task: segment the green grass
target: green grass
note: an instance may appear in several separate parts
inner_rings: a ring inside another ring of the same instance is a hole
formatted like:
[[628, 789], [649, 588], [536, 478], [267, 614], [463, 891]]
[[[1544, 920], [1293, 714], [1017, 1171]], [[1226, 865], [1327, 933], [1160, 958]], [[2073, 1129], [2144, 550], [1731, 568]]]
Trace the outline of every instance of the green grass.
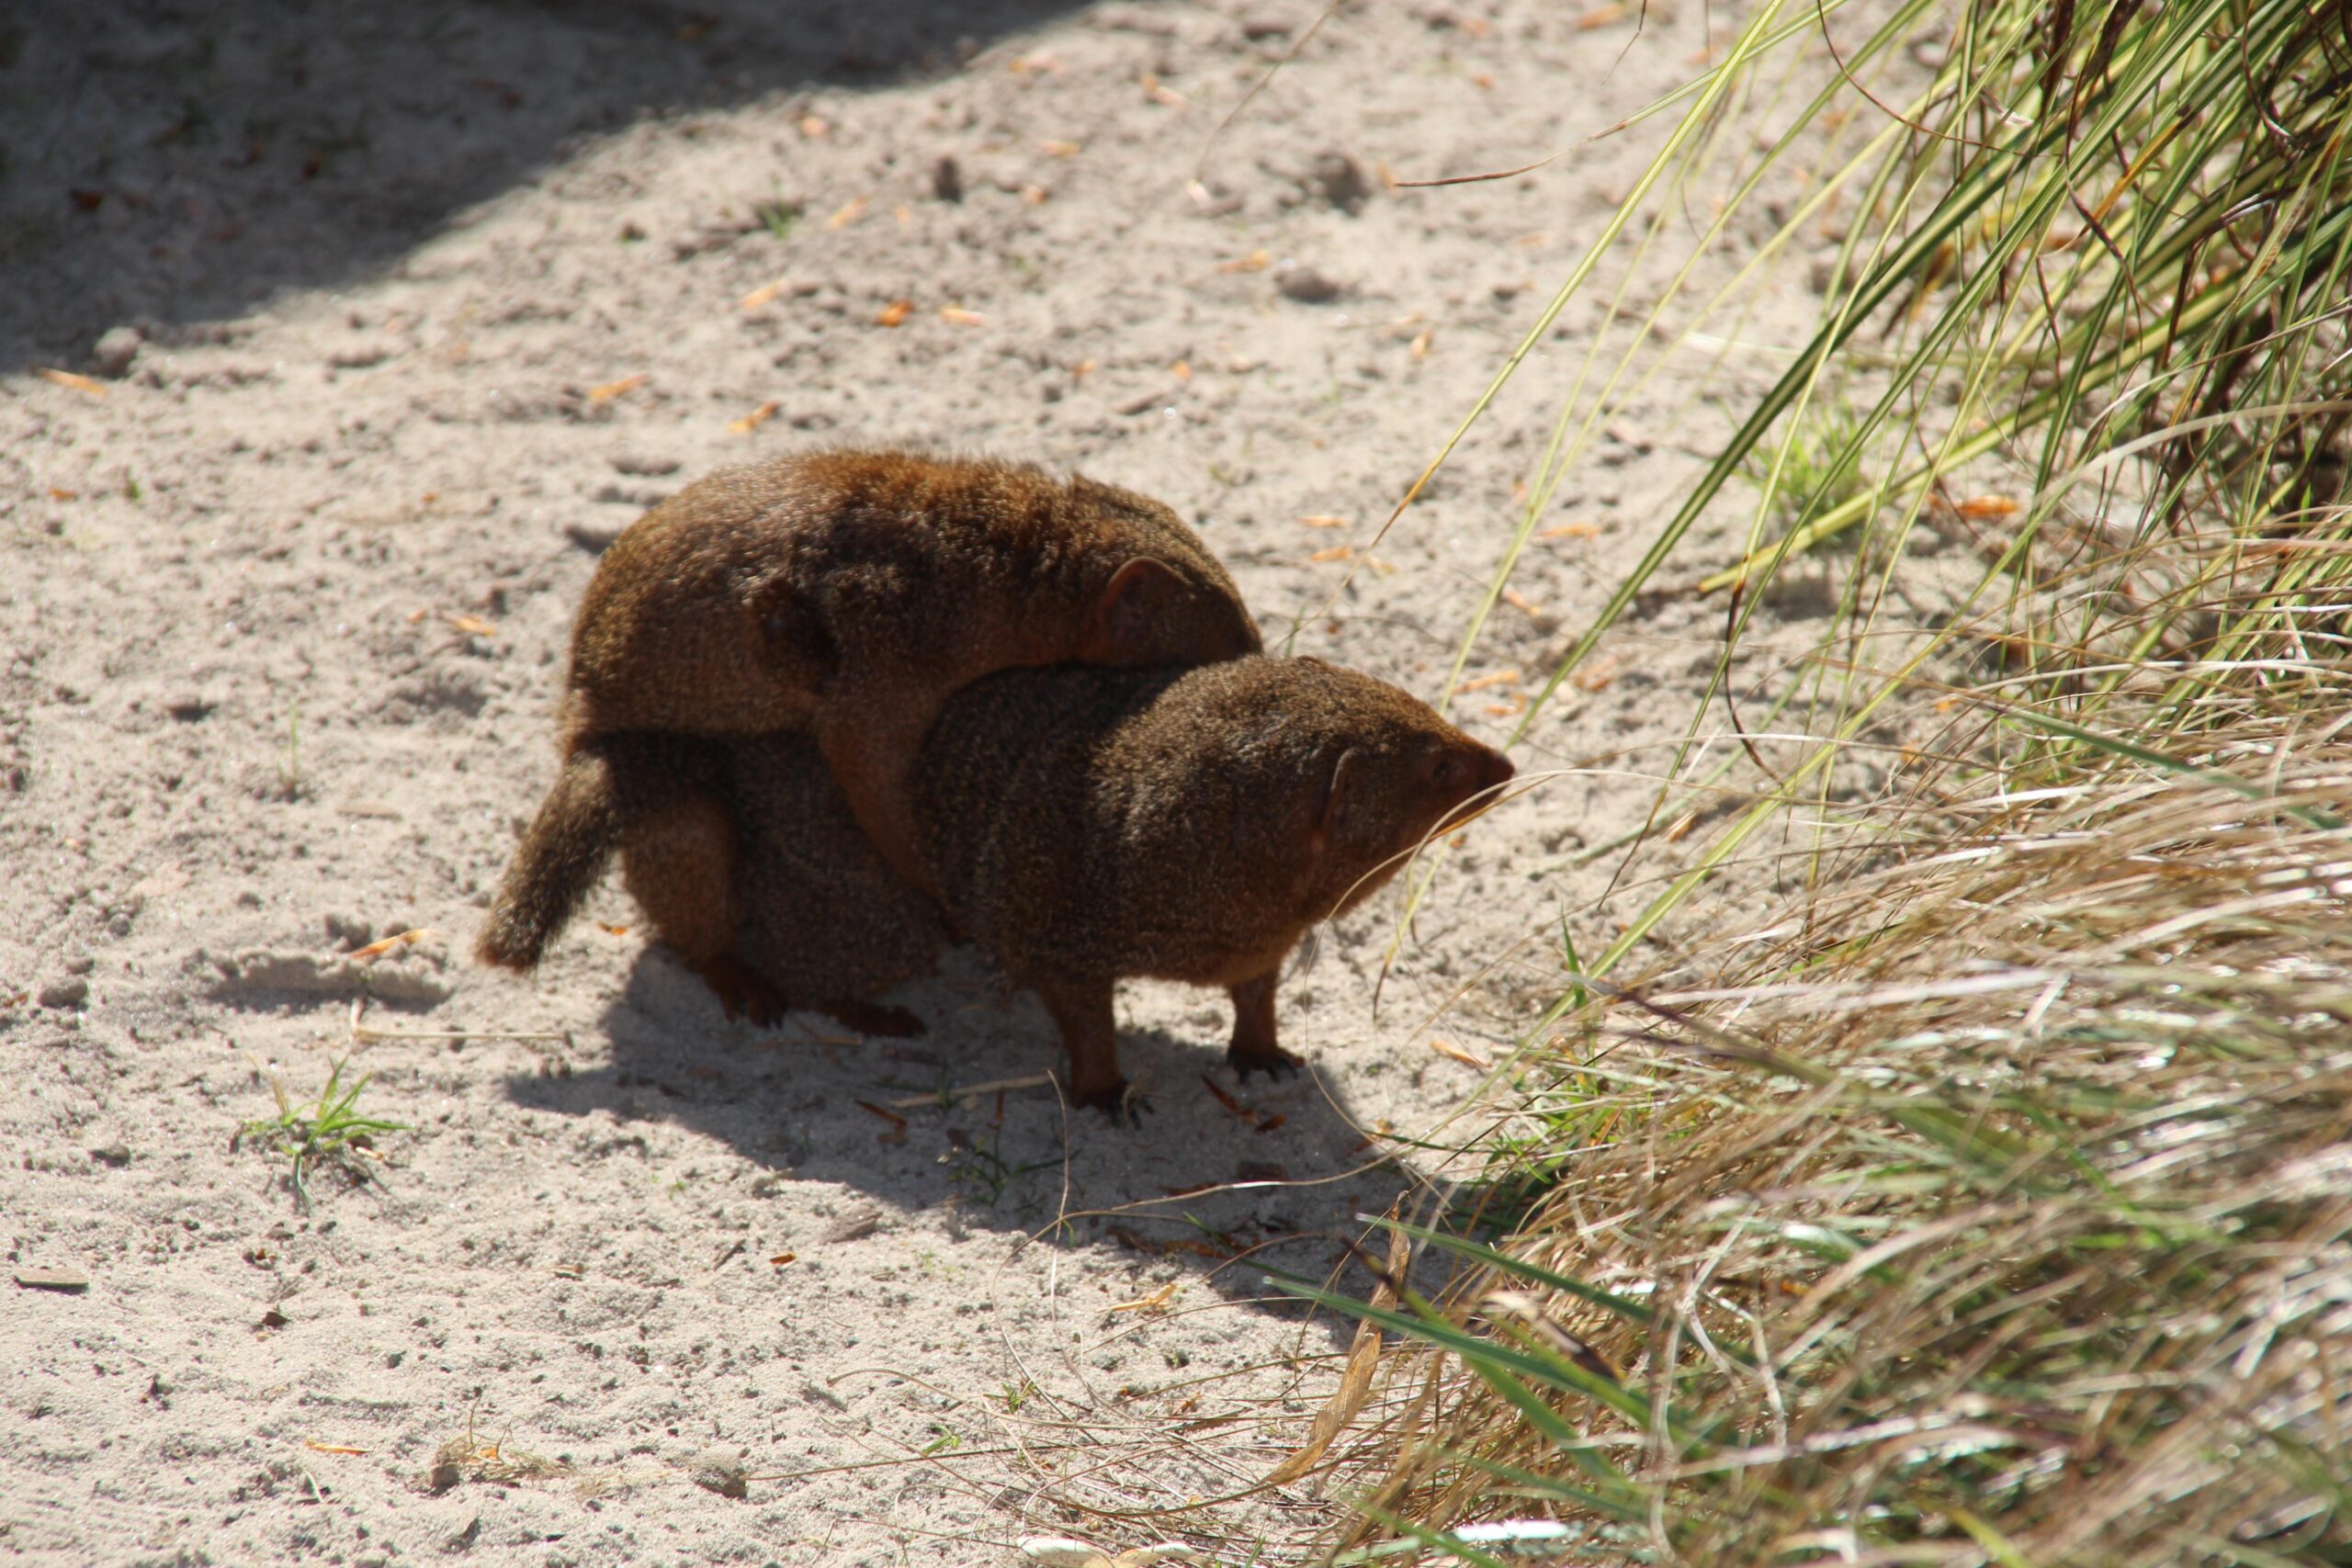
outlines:
[[778, 197], [754, 205], [753, 215], [773, 239], [780, 243], [786, 242], [804, 212], [800, 204]]
[[372, 1077], [365, 1075], [345, 1089], [341, 1079], [347, 1062], [332, 1063], [327, 1079], [315, 1102], [299, 1106], [291, 1100], [282, 1081], [273, 1074], [269, 1082], [279, 1111], [277, 1116], [244, 1122], [237, 1137], [263, 1142], [289, 1162], [288, 1181], [300, 1207], [307, 1213], [312, 1205], [310, 1178], [322, 1168], [339, 1169], [359, 1180], [370, 1174], [359, 1161], [376, 1136], [408, 1130], [405, 1124], [360, 1113], [356, 1103]]

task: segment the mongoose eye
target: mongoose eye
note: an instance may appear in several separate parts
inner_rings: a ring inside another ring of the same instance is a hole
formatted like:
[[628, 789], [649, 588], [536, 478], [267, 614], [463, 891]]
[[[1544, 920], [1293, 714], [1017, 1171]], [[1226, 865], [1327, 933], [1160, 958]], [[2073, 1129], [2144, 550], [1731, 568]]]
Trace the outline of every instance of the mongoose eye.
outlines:
[[1460, 760], [1450, 753], [1441, 752], [1432, 757], [1427, 768], [1430, 783], [1440, 790], [1451, 791], [1459, 787], [1463, 782], [1464, 767]]

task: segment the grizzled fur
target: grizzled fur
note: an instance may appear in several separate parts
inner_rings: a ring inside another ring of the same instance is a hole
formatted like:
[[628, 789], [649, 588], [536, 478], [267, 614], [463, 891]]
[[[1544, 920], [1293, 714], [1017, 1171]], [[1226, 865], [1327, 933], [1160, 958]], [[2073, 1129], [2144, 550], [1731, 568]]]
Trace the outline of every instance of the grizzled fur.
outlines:
[[1259, 650], [1261, 638], [1228, 575], [1195, 535], [1160, 502], [1078, 477], [1063, 481], [1028, 465], [856, 451], [828, 451], [709, 475], [647, 513], [608, 549], [586, 593], [575, 629], [561, 737], [563, 769], [510, 867], [476, 950], [485, 963], [531, 967], [647, 811], [695, 812], [693, 781], [659, 771], [642, 777], [633, 735], [741, 736], [783, 729], [809, 731], [859, 822], [900, 876], [922, 884], [906, 774], [946, 694], [998, 669], [1067, 661], [1139, 666], [1222, 660]]
[[1181, 671], [1064, 670], [1011, 672], [974, 684], [948, 705], [922, 750], [914, 783], [924, 854], [950, 917], [1016, 981], [1037, 988], [1063, 1029], [1077, 1099], [1113, 1107], [1125, 1091], [1115, 1063], [1113, 988], [1121, 976], [1152, 976], [1227, 987], [1237, 1006], [1229, 1058], [1239, 1071], [1291, 1069], [1297, 1061], [1275, 1043], [1274, 988], [1281, 963], [1314, 924], [1351, 907], [1386, 881], [1427, 836], [1464, 818], [1512, 775], [1511, 764], [1397, 688], [1316, 660], [1256, 657]]

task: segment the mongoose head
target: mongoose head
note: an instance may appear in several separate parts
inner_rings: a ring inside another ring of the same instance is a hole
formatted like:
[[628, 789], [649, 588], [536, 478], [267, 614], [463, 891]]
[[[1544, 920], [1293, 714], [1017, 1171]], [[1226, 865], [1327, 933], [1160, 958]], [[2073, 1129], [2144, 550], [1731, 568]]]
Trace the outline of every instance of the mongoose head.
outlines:
[[1157, 501], [1079, 477], [1072, 481], [1074, 492], [1116, 523], [1119, 533], [1142, 547], [1114, 569], [1098, 598], [1078, 656], [1082, 662], [1125, 666], [1216, 663], [1263, 651], [1261, 633], [1227, 570], [1170, 509]]
[[1323, 695], [1309, 727], [1321, 737], [1315, 763], [1321, 771], [1301, 836], [1309, 854], [1305, 891], [1324, 915], [1340, 913], [1368, 896], [1399, 870], [1423, 840], [1459, 826], [1492, 802], [1516, 772], [1509, 759], [1458, 729], [1410, 694], [1358, 672], [1304, 660], [1298, 663], [1317, 666]]

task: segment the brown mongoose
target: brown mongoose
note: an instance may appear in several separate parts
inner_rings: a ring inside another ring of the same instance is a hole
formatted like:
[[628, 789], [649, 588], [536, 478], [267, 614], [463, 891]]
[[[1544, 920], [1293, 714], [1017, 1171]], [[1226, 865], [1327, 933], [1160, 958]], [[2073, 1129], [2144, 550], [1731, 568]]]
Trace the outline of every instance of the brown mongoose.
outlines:
[[650, 510], [616, 538], [592, 578], [575, 626], [560, 738], [562, 770], [511, 863], [476, 949], [484, 962], [528, 969], [576, 908], [634, 822], [695, 792], [695, 780], [650, 761], [631, 737], [666, 734], [746, 735], [787, 728], [811, 732], [859, 822], [900, 876], [922, 886], [905, 782], [913, 757], [947, 693], [1001, 668], [1069, 661], [1126, 665], [1207, 662], [1260, 650], [1261, 635], [1225, 570], [1191, 530], [1160, 502], [1079, 477], [1064, 481], [1027, 464], [836, 449], [711, 474]]
[[[1014, 982], [1038, 989], [1065, 1037], [1073, 1098], [1119, 1115], [1125, 1089], [1116, 1061], [1113, 993], [1121, 976], [1159, 976], [1228, 988], [1237, 1011], [1227, 1058], [1242, 1075], [1298, 1065], [1276, 1042], [1275, 993], [1280, 964], [1314, 924], [1350, 907], [1388, 880], [1418, 843], [1477, 810], [1513, 775], [1512, 764], [1396, 687], [1315, 660], [1251, 658], [1187, 671], [1018, 670], [992, 675], [953, 696], [921, 750], [912, 779], [919, 842], [949, 916]], [[846, 834], [846, 807], [823, 811], [808, 796], [822, 773], [791, 761], [792, 736], [728, 746], [742, 867], [739, 938], [724, 961], [763, 970], [786, 997], [854, 998], [930, 967], [943, 935], [867, 846]], [[658, 893], [673, 918], [647, 904], [656, 929], [712, 948], [720, 934], [695, 925], [713, 906], [672, 843]], [[706, 861], [735, 852], [729, 821], [714, 817], [690, 829]], [[792, 834], [790, 856], [766, 840]]]
[[866, 999], [903, 979], [931, 971], [947, 934], [936, 903], [894, 874], [860, 828], [811, 738], [806, 732], [778, 732], [729, 742], [670, 737], [668, 765], [705, 782], [706, 786], [641, 821], [625, 838], [620, 856], [624, 886], [643, 910], [649, 931], [707, 982], [729, 1008], [771, 1024], [794, 1007], [814, 1007], [868, 1034], [906, 1035], [923, 1032], [915, 1015]]

